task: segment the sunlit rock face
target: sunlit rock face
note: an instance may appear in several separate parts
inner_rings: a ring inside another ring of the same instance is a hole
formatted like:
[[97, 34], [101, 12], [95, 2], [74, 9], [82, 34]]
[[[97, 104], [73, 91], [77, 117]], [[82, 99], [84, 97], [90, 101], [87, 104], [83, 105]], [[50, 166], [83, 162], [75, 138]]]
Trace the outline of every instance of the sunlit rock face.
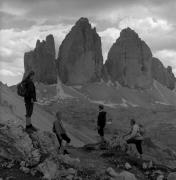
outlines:
[[144, 89], [150, 87], [152, 83], [151, 70], [152, 54], [150, 49], [145, 42], [141, 40], [136, 32], [129, 28], [128, 28], [121, 30], [120, 36], [112, 46], [109, 51], [107, 60], [105, 64], [107, 70], [110, 76], [113, 81], [119, 81], [120, 85], [126, 86], [130, 88], [140, 88]]
[[57, 82], [57, 77], [55, 59], [55, 46], [54, 39], [53, 35], [49, 35], [45, 38], [47, 39], [40, 42], [40, 40], [37, 40], [35, 49], [29, 52], [26, 52], [24, 55], [24, 66], [25, 72], [24, 76], [26, 76], [30, 70], [34, 70], [35, 72], [35, 81], [40, 82], [47, 84], [52, 84]]
[[102, 78], [101, 77], [103, 62], [102, 52], [101, 45], [101, 40], [98, 34], [97, 33], [95, 28], [92, 28], [87, 18], [80, 18], [72, 28], [71, 30], [66, 36], [61, 45], [59, 49], [59, 53], [57, 63], [58, 72], [62, 82], [68, 84], [83, 84], [85, 83], [98, 81]]
[[175, 82], [176, 80], [174, 75], [172, 71], [172, 67], [168, 66], [166, 69], [160, 60], [156, 58], [153, 58], [152, 61], [152, 77], [159, 82], [170, 89], [174, 89], [175, 87]]

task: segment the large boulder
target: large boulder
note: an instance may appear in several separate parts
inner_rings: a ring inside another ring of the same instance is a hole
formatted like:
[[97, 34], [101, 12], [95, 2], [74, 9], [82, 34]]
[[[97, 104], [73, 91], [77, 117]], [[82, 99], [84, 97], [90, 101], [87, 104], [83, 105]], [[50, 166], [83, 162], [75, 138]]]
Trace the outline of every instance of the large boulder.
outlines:
[[[48, 132], [39, 131], [28, 134], [20, 124], [18, 121], [18, 123], [11, 121], [10, 121], [5, 124], [0, 124], [0, 159], [2, 160], [3, 159], [9, 162], [13, 161], [14, 162], [19, 166], [20, 170], [26, 173], [40, 172], [43, 176], [46, 179], [50, 180], [59, 178], [60, 163], [58, 147], [59, 147], [56, 136], [52, 133]], [[7, 168], [9, 166], [8, 162], [7, 164]]]
[[8, 160], [23, 161], [24, 161], [31, 165], [31, 166], [34, 165], [38, 164], [40, 160], [40, 155], [41, 157], [39, 150], [34, 147], [32, 141], [28, 135], [24, 130], [23, 127], [15, 124], [11, 124], [9, 125], [3, 125], [0, 129], [0, 157]]
[[87, 18], [80, 18], [72, 28], [71, 30], [66, 36], [61, 45], [59, 49], [58, 61], [57, 66], [59, 74], [60, 77], [62, 82], [68, 84], [82, 84], [90, 82], [99, 81], [101, 77], [102, 69], [103, 65], [103, 61], [101, 45], [101, 40], [98, 34], [97, 33], [95, 28], [92, 28]]
[[140, 88], [144, 89], [150, 87], [152, 83], [151, 70], [152, 54], [150, 49], [145, 42], [141, 40], [136, 32], [129, 28], [128, 28], [121, 30], [120, 36], [112, 46], [109, 51], [107, 60], [105, 64], [107, 70], [110, 76], [113, 81], [119, 81], [119, 83], [130, 88]]
[[172, 71], [172, 69], [169, 65], [166, 69], [160, 60], [156, 58], [152, 58], [152, 77], [159, 82], [170, 89], [174, 89], [175, 87], [175, 82], [176, 80], [174, 75]]
[[25, 72], [24, 76], [26, 76], [30, 70], [34, 70], [35, 72], [35, 81], [40, 82], [47, 84], [52, 84], [57, 82], [56, 64], [55, 61], [55, 46], [54, 39], [53, 35], [49, 35], [45, 38], [47, 39], [40, 42], [40, 40], [37, 40], [35, 49], [29, 52], [26, 52], [24, 55], [24, 66]]

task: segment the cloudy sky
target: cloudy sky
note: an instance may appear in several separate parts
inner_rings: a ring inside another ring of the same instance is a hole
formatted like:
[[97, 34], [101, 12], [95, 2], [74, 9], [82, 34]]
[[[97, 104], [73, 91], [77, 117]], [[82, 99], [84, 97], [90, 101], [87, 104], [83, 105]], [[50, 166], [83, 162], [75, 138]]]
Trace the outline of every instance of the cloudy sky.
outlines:
[[15, 84], [21, 80], [24, 68], [23, 61], [24, 52], [34, 49], [37, 38], [38, 39], [45, 39], [46, 35], [50, 34], [54, 34], [57, 49], [67, 33], [76, 21], [81, 17], [88, 17], [93, 26], [96, 26], [97, 31], [102, 38], [103, 54], [105, 60], [109, 49], [112, 44], [119, 36], [120, 31], [128, 26], [135, 30], [139, 35], [150, 47], [154, 56], [159, 58], [165, 66], [171, 65], [175, 74], [176, 74], [176, 0], [0, 0], [0, 80], [9, 85]]

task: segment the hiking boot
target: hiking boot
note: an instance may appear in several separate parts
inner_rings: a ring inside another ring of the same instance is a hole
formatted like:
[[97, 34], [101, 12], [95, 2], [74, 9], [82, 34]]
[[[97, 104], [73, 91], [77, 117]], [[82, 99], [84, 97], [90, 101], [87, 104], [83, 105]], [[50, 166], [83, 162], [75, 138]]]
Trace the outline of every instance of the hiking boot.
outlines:
[[26, 126], [26, 130], [28, 130], [37, 131], [37, 128], [36, 128], [31, 124]]
[[65, 155], [70, 153], [66, 150], [64, 150], [63, 153]]

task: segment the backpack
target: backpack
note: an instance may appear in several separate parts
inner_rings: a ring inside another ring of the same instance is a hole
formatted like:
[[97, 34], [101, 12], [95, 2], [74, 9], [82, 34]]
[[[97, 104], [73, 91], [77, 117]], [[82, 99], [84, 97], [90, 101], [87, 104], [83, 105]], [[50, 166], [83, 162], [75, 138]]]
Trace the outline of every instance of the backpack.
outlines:
[[17, 86], [17, 94], [20, 96], [24, 97], [26, 93], [26, 91], [25, 82], [24, 81], [20, 82]]
[[144, 126], [140, 124], [139, 127], [139, 132], [141, 136], [144, 136], [145, 134], [145, 130]]

